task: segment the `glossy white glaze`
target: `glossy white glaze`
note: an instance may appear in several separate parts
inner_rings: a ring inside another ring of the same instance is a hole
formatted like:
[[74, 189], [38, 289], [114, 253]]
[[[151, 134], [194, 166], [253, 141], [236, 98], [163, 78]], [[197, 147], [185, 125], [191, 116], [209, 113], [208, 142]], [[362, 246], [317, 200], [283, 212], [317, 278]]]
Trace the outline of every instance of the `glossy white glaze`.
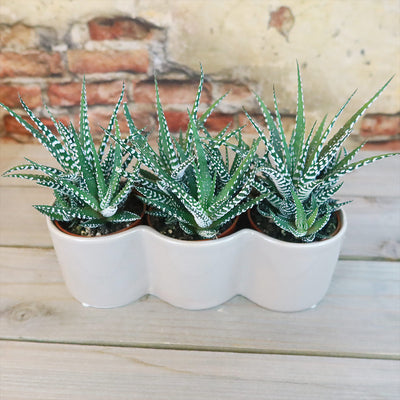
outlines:
[[287, 312], [304, 310], [315, 306], [326, 294], [334, 271], [347, 225], [346, 218], [342, 211], [342, 228], [332, 239], [308, 244], [297, 244], [280, 241], [253, 230], [244, 229], [221, 239], [205, 241], [185, 241], [169, 238], [146, 226], [138, 226], [126, 231], [108, 236], [93, 238], [84, 238], [67, 235], [60, 232], [49, 219], [48, 225], [66, 284], [72, 295], [82, 303], [96, 307], [116, 307], [130, 303], [148, 293], [156, 296], [175, 306], [187, 309], [203, 309], [220, 305], [239, 293], [263, 307], [273, 310]]

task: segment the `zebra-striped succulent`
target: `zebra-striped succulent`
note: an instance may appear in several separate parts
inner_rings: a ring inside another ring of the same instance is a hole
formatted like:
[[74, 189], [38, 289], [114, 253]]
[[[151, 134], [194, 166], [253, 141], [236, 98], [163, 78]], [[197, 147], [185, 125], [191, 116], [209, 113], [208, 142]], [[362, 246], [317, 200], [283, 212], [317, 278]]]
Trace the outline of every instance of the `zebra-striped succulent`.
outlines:
[[[71, 122], [67, 127], [61, 122], [56, 120], [49, 110], [48, 111], [60, 137], [58, 137], [36, 117], [33, 113], [20, 98], [21, 104], [37, 128], [27, 122], [4, 104], [0, 104], [6, 110], [22, 125], [48, 150], [62, 168], [56, 168], [42, 165], [28, 159], [28, 163], [14, 167], [5, 172], [2, 176], [22, 178], [34, 181], [38, 184], [53, 189], [55, 197], [54, 205], [35, 205], [35, 209], [57, 221], [68, 221], [71, 227], [78, 225], [90, 228], [95, 228], [110, 223], [123, 223], [136, 220], [140, 217], [134, 213], [123, 209], [124, 204], [138, 178], [139, 172], [139, 164], [134, 168], [133, 172], [126, 171], [133, 157], [122, 149], [120, 143], [109, 143], [111, 131], [115, 128], [115, 135], [120, 138], [120, 132], [117, 120], [117, 114], [124, 95], [124, 87], [112, 114], [109, 124], [104, 134], [99, 148], [96, 150], [89, 128], [85, 83], [84, 79], [82, 87], [80, 109], [80, 128], [77, 132]], [[27, 173], [21, 171], [34, 171], [34, 173]]]
[[189, 125], [186, 133], [176, 140], [170, 133], [161, 104], [156, 80], [156, 100], [159, 128], [158, 144], [159, 152], [154, 151], [134, 124], [127, 108], [125, 112], [131, 132], [131, 144], [129, 151], [145, 166], [149, 168], [153, 175], [144, 172], [142, 183], [137, 189], [143, 196], [142, 200], [152, 208], [149, 213], [165, 219], [166, 223], [178, 224], [185, 233], [195, 238], [207, 239], [216, 237], [224, 226], [237, 216], [253, 206], [265, 196], [263, 195], [253, 199], [247, 198], [254, 182], [256, 170], [252, 166], [260, 139], [256, 140], [246, 154], [237, 154], [230, 167], [227, 153], [222, 155], [220, 148], [233, 136], [241, 136], [241, 128], [228, 132], [229, 125], [214, 139], [203, 125], [208, 117], [225, 96], [218, 98], [201, 116], [197, 116], [204, 79], [204, 75], [201, 69], [201, 76], [195, 102], [189, 114]]
[[275, 120], [265, 104], [260, 97], [256, 96], [270, 134], [268, 139], [263, 131], [247, 113], [248, 118], [257, 131], [265, 145], [266, 149], [265, 155], [258, 160], [258, 167], [262, 177], [257, 177], [254, 187], [261, 193], [266, 193], [266, 198], [256, 207], [262, 216], [272, 218], [277, 226], [291, 234], [300, 241], [309, 242], [327, 237], [322, 231], [331, 218], [333, 213], [345, 204], [331, 198], [343, 184], [339, 181], [342, 176], [363, 166], [396, 154], [392, 153], [367, 158], [360, 161], [352, 162], [364, 143], [347, 154], [343, 147], [343, 143], [350, 134], [356, 122], [379, 96], [389, 83], [391, 79], [368, 101], [328, 140], [328, 138], [337, 119], [351, 99], [355, 92], [348, 99], [325, 129], [326, 116], [315, 130], [316, 123], [306, 136], [303, 94], [299, 65], [297, 65], [297, 83], [298, 87], [296, 125], [287, 144], [274, 90]]

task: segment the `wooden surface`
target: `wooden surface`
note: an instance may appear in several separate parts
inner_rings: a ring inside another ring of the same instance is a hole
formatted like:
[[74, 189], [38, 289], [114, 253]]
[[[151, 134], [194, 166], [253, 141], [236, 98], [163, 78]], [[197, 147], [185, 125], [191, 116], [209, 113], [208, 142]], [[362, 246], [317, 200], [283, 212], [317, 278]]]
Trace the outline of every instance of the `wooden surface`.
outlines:
[[[203, 311], [188, 311], [172, 307], [151, 295], [127, 306], [110, 310], [84, 308], [69, 295], [62, 280], [44, 218], [32, 208], [31, 204], [45, 204], [51, 202], [52, 192], [21, 180], [0, 179], [0, 399], [241, 399], [400, 399], [400, 157], [382, 161], [349, 175], [340, 195], [342, 199], [354, 199], [345, 209], [349, 220], [347, 236], [328, 294], [316, 309], [298, 313], [278, 313], [264, 310], [239, 295], [217, 308]], [[0, 171], [22, 162], [24, 156], [44, 162], [49, 160], [40, 146], [4, 144], [0, 142]]]

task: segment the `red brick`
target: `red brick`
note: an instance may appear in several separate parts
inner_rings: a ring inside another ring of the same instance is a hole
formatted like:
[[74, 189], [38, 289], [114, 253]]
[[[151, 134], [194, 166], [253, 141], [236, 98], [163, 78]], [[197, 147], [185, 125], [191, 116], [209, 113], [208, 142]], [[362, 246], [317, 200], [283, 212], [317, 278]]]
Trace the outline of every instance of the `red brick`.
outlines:
[[207, 120], [205, 124], [206, 128], [211, 131], [218, 131], [218, 132], [222, 130], [230, 123], [230, 128], [234, 128], [234, 116], [230, 114], [217, 113], [213, 113]]
[[276, 28], [283, 36], [287, 38], [290, 31], [294, 25], [295, 21], [295, 18], [290, 8], [285, 6], [281, 6], [278, 10], [270, 13], [270, 18], [268, 26], [269, 28], [272, 27]]
[[[158, 126], [156, 121], [157, 121], [156, 117], [153, 112], [138, 110], [134, 108], [130, 108], [130, 112], [133, 119], [136, 127], [139, 129], [145, 129], [146, 132], [152, 132], [156, 131]], [[125, 117], [121, 117], [121, 119], [124, 118]]]
[[227, 96], [224, 101], [228, 103], [242, 103], [247, 100], [254, 98], [253, 94], [249, 88], [245, 85], [241, 85], [229, 83], [223, 83], [218, 89], [218, 95], [219, 97], [228, 92], [229, 92]]
[[[175, 133], [181, 131], [186, 131], [188, 126], [189, 118], [187, 112], [175, 111], [164, 111], [168, 126], [170, 131]], [[231, 123], [231, 127], [233, 128], [233, 122], [234, 116], [229, 114], [213, 113], [207, 120], [205, 125], [210, 132], [220, 131], [225, 128], [228, 123]]]
[[[89, 108], [88, 113], [90, 131], [94, 138], [96, 140], [100, 139], [104, 134], [103, 128], [107, 128], [113, 109], [111, 108], [107, 110], [93, 109]], [[118, 122], [121, 133], [125, 134], [129, 132], [129, 129], [125, 118], [121, 109], [119, 110], [118, 117]], [[79, 114], [74, 115], [74, 125], [76, 129], [79, 129]]]
[[49, 53], [38, 51], [34, 51], [21, 54], [13, 52], [6, 52], [0, 53], [0, 77], [30, 76], [31, 77], [58, 75], [62, 73], [63, 69], [61, 57], [59, 53]]
[[25, 49], [34, 47], [36, 43], [36, 37], [34, 29], [22, 24], [18, 23], [12, 26], [4, 25], [0, 26], [0, 48], [17, 49]]
[[378, 142], [369, 142], [364, 145], [363, 150], [375, 150], [385, 152], [389, 152], [394, 151], [399, 152], [400, 150], [400, 139], [395, 139], [397, 140], [393, 140]]
[[[198, 82], [162, 81], [158, 82], [160, 97], [162, 104], [187, 104], [190, 108], [195, 100], [198, 87]], [[135, 84], [134, 85], [134, 101], [137, 103], [155, 103], [156, 99], [155, 92], [155, 86], [153, 82], [140, 82]], [[210, 104], [212, 99], [211, 96], [211, 90], [210, 85], [206, 83], [203, 88], [201, 99], [202, 103]]]
[[142, 22], [133, 19], [128, 17], [118, 17], [114, 18], [96, 18], [88, 22], [90, 37], [93, 40], [102, 40], [125, 39], [141, 40], [150, 36], [151, 34], [151, 28]]
[[189, 118], [187, 112], [175, 111], [164, 111], [165, 116], [170, 132], [176, 133], [182, 131], [186, 131], [188, 126]]
[[363, 118], [361, 124], [360, 128], [360, 132], [361, 136], [365, 137], [382, 136], [392, 136], [400, 134], [400, 115], [393, 115], [377, 114], [375, 115], [368, 115]]
[[124, 71], [139, 73], [146, 73], [149, 67], [149, 55], [147, 51], [143, 49], [126, 51], [91, 51], [81, 50], [70, 50], [67, 55], [69, 68], [71, 72], [84, 74], [85, 73], [98, 73]]
[[[6, 132], [10, 134], [15, 134], [30, 135], [32, 134], [28, 131], [17, 121], [10, 115], [4, 115], [4, 127]], [[56, 129], [53, 124], [50, 118], [39, 118], [53, 133], [56, 133]], [[62, 116], [55, 118], [67, 125], [69, 124], [69, 118], [66, 116]], [[34, 123], [29, 117], [23, 116], [22, 118], [27, 121], [35, 127], [37, 126]]]
[[22, 107], [19, 99], [19, 95], [20, 95], [29, 108], [34, 108], [42, 105], [41, 92], [40, 86], [36, 85], [20, 86], [16, 86], [0, 85], [0, 102], [6, 105], [11, 108]]
[[[244, 113], [240, 113], [238, 116], [238, 125], [240, 126], [244, 126], [242, 132], [248, 134], [256, 134], [257, 132], [247, 117]], [[254, 115], [253, 113], [251, 116], [258, 126], [262, 129], [264, 129], [265, 123], [262, 115], [258, 114]]]
[[[116, 104], [122, 91], [122, 82], [114, 81], [112, 82], [92, 83], [86, 84], [87, 101], [89, 105], [102, 104]], [[81, 83], [68, 83], [66, 84], [51, 84], [48, 89], [48, 95], [51, 106], [70, 106], [79, 105], [80, 101], [82, 85]], [[126, 101], [126, 93], [125, 91], [124, 101]]]
[[[288, 115], [283, 115], [281, 116], [283, 128], [286, 135], [286, 137], [290, 136], [295, 124], [295, 117]], [[257, 132], [245, 114], [241, 113], [239, 116], [239, 123], [238, 121], [239, 126], [245, 126], [242, 132], [248, 134], [256, 134]], [[251, 114], [252, 118], [261, 129], [268, 134], [268, 130], [265, 123], [263, 115], [259, 114]]]

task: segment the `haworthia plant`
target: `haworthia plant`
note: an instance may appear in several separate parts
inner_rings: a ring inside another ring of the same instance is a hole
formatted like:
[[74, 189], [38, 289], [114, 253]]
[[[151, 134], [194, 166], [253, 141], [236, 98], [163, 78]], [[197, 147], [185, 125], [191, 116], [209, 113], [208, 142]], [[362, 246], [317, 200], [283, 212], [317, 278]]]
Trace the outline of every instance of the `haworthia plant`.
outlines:
[[270, 134], [269, 138], [252, 118], [247, 114], [250, 121], [257, 131], [266, 148], [265, 156], [258, 158], [258, 167], [262, 175], [256, 179], [254, 187], [261, 193], [265, 194], [266, 198], [258, 206], [258, 210], [263, 216], [272, 218], [276, 225], [303, 241], [308, 242], [323, 238], [322, 230], [329, 221], [333, 212], [339, 209], [343, 204], [332, 198], [342, 185], [340, 180], [345, 174], [381, 159], [395, 155], [396, 153], [380, 155], [353, 162], [355, 156], [365, 143], [348, 153], [344, 151], [343, 144], [350, 134], [356, 122], [379, 96], [389, 83], [391, 79], [369, 100], [328, 140], [336, 121], [354, 94], [352, 94], [326, 128], [326, 116], [316, 128], [315, 123], [310, 132], [306, 134], [303, 93], [299, 66], [297, 64], [297, 110], [295, 127], [287, 144], [274, 90], [274, 108], [275, 118], [260, 97], [256, 96]]
[[259, 202], [265, 195], [250, 199], [248, 196], [254, 183], [255, 173], [253, 162], [260, 139], [256, 140], [251, 148], [243, 155], [237, 154], [231, 166], [227, 157], [220, 150], [231, 136], [241, 136], [241, 129], [229, 132], [227, 127], [214, 139], [203, 125], [209, 116], [225, 95], [216, 101], [199, 117], [198, 110], [204, 79], [203, 71], [201, 69], [201, 77], [195, 101], [192, 109], [188, 110], [189, 124], [185, 135], [181, 134], [179, 139], [175, 139], [169, 131], [159, 96], [157, 80], [155, 82], [157, 111], [159, 126], [158, 138], [159, 152], [155, 152], [135, 126], [127, 108], [125, 112], [131, 132], [131, 145], [126, 149], [153, 173], [142, 173], [142, 184], [137, 188], [143, 197], [143, 201], [151, 207], [151, 213], [164, 218], [167, 223], [177, 223], [186, 234], [201, 238], [215, 238], [227, 223]]
[[[61, 167], [55, 168], [39, 164], [28, 159], [26, 164], [19, 165], [6, 171], [3, 176], [27, 179], [54, 190], [55, 200], [54, 205], [35, 205], [34, 207], [42, 213], [57, 221], [69, 221], [72, 225], [78, 224], [91, 228], [95, 228], [107, 223], [117, 223], [135, 221], [140, 217], [134, 213], [123, 209], [124, 204], [138, 178], [139, 170], [138, 163], [132, 173], [126, 170], [133, 157], [122, 149], [120, 143], [113, 143], [109, 142], [110, 134], [115, 129], [115, 136], [120, 138], [120, 132], [117, 121], [117, 114], [124, 95], [124, 88], [111, 116], [110, 121], [98, 149], [96, 149], [89, 128], [85, 81], [83, 79], [80, 107], [80, 122], [78, 132], [71, 123], [67, 127], [61, 122], [56, 120], [49, 110], [48, 111], [59, 135], [57, 136], [35, 116], [25, 103], [20, 99], [22, 106], [36, 126], [30, 124], [4, 104], [0, 104], [6, 110], [37, 139], [48, 150]], [[127, 139], [121, 140], [123, 144]], [[28, 173], [24, 171], [34, 171]]]

